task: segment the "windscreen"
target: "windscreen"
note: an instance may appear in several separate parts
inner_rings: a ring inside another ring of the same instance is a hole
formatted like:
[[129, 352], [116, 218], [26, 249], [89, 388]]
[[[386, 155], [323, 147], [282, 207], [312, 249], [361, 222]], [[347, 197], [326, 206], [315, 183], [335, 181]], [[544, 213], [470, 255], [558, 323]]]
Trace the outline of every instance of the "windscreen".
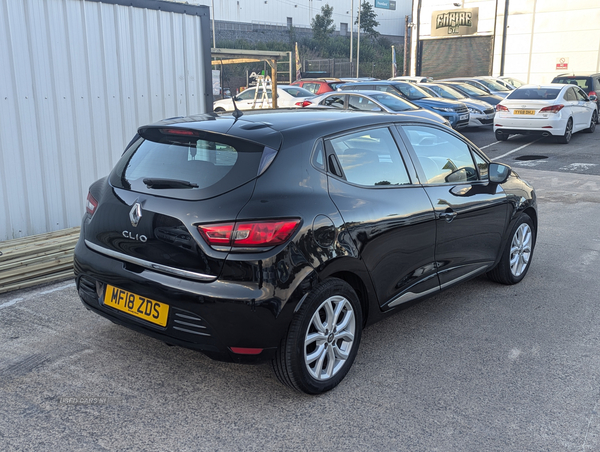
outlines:
[[311, 97], [315, 94], [301, 87], [292, 86], [288, 86], [286, 87], [281, 87], [282, 90], [289, 94], [293, 97], [297, 98], [298, 97]]
[[490, 94], [472, 85], [465, 83], [461, 83], [456, 85], [460, 90], [465, 92], [470, 96], [486, 96]]
[[405, 84], [395, 84], [394, 87], [401, 92], [404, 96], [410, 100], [416, 100], [433, 97], [413, 84], [407, 83]]
[[435, 92], [443, 98], [454, 100], [463, 99], [465, 96], [458, 91], [454, 89], [445, 86], [437, 85], [427, 85], [428, 88]]
[[502, 85], [492, 80], [486, 79], [477, 79], [477, 81], [485, 86], [492, 91], [510, 91], [509, 89]]
[[413, 104], [398, 97], [390, 94], [384, 93], [379, 94], [374, 94], [370, 96], [393, 111], [402, 111], [417, 110], [420, 108]]
[[546, 88], [518, 88], [508, 95], [506, 99], [527, 100], [551, 100], [556, 99], [561, 90], [560, 88], [556, 89], [554, 88], [550, 89]]

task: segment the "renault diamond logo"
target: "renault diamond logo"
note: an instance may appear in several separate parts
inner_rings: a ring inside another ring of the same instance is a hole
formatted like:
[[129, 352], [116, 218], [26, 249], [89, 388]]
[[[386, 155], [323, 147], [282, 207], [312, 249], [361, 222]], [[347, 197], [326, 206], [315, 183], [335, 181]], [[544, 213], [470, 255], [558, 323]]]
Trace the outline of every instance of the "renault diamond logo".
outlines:
[[131, 210], [130, 211], [129, 216], [131, 223], [133, 227], [137, 227], [138, 224], [142, 216], [142, 212], [141, 205], [139, 202], [135, 202]]

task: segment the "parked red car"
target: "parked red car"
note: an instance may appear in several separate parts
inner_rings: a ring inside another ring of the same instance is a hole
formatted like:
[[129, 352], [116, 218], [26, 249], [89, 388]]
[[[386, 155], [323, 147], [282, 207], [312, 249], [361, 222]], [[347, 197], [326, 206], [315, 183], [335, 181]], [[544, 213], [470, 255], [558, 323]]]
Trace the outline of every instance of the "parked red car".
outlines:
[[316, 95], [318, 95], [337, 90], [337, 86], [346, 83], [341, 80], [333, 78], [328, 79], [306, 79], [298, 80], [290, 84], [293, 85], [300, 86]]

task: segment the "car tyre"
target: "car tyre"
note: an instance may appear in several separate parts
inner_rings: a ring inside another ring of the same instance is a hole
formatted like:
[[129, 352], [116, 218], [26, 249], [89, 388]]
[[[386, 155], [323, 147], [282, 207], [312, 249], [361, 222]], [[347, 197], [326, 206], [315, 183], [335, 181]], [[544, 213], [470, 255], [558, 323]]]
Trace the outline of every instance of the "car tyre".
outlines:
[[225, 109], [220, 107], [218, 107], [213, 111], [216, 113], [220, 113], [225, 112]]
[[505, 141], [509, 138], [509, 134], [500, 132], [501, 131], [496, 131], [495, 134], [497, 141]]
[[344, 281], [336, 278], [326, 280], [309, 293], [291, 322], [288, 332], [283, 339], [272, 363], [275, 374], [282, 383], [307, 394], [319, 394], [329, 391], [339, 384], [348, 372], [354, 360], [358, 350], [362, 332], [362, 309], [356, 293], [350, 285]]
[[496, 267], [487, 273], [488, 277], [492, 280], [503, 284], [510, 285], [520, 282], [526, 274], [530, 266], [535, 244], [536, 234], [534, 225], [532, 219], [526, 213], [521, 213], [513, 224], [508, 241], [499, 262]]
[[585, 129], [585, 132], [589, 133], [593, 133], [595, 131], [596, 125], [598, 122], [598, 115], [597, 111], [594, 111], [592, 115], [592, 116], [589, 128]]
[[572, 135], [573, 121], [571, 117], [567, 122], [564, 135], [556, 137], [556, 141], [561, 144], [567, 144], [570, 142]]

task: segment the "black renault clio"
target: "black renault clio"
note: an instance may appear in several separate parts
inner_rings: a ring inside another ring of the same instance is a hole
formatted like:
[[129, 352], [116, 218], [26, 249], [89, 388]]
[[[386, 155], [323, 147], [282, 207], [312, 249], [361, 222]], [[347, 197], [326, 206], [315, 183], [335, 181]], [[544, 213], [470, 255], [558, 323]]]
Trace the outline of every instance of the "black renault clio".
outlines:
[[534, 189], [506, 166], [492, 162], [471, 143], [448, 127], [410, 116], [336, 111], [278, 111], [247, 113], [240, 117], [207, 115], [167, 120], [140, 128], [110, 175], [94, 183], [90, 188], [79, 241], [75, 251], [75, 269], [78, 292], [85, 306], [110, 320], [170, 344], [196, 349], [215, 359], [239, 362], [271, 360], [278, 379], [291, 387], [314, 395], [334, 388], [348, 372], [357, 354], [363, 327], [454, 284], [486, 273], [499, 283], [515, 284], [525, 276], [532, 258], [538, 224]]

